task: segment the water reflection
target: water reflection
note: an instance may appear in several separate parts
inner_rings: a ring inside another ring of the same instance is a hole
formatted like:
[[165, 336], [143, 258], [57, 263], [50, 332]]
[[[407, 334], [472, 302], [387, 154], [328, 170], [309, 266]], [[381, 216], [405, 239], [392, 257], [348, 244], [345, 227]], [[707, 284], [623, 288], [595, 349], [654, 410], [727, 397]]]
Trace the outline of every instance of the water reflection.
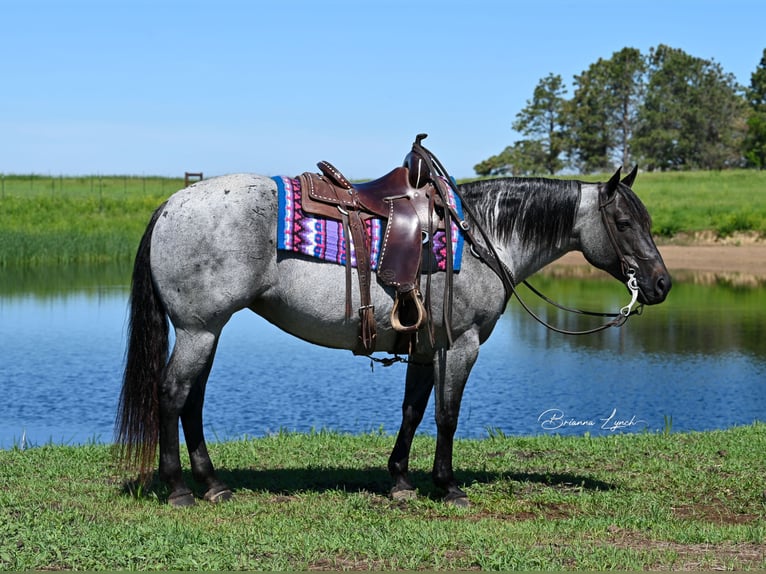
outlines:
[[65, 298], [74, 294], [107, 292], [112, 291], [126, 291], [129, 284], [132, 265], [124, 262], [101, 265], [76, 265], [7, 267], [0, 269], [0, 300], [12, 300], [19, 297], [52, 298]]
[[[572, 344], [585, 349], [666, 354], [719, 354], [733, 351], [763, 357], [766, 347], [764, 336], [766, 332], [766, 285], [749, 288], [722, 283], [716, 284], [704, 284], [675, 282], [671, 296], [662, 304], [644, 308], [643, 315], [631, 317], [625, 327], [571, 339]], [[586, 281], [539, 276], [534, 279], [534, 286], [547, 294], [551, 293], [557, 302], [592, 310], [614, 312], [628, 302], [627, 291], [623, 290], [612, 280], [596, 280]], [[519, 293], [548, 321], [557, 326], [570, 330], [582, 330], [599, 324], [599, 320], [558, 310], [534, 300], [535, 296], [522, 286]], [[519, 325], [525, 339], [546, 341], [551, 345], [561, 345], [561, 337], [550, 331], [538, 329], [537, 325], [530, 322]]]
[[[766, 286], [744, 287], [725, 282], [713, 285], [676, 281], [673, 292], [663, 305], [646, 308], [643, 316], [631, 318], [626, 326], [594, 335], [569, 337], [550, 332], [528, 317], [514, 302], [483, 349], [466, 390], [458, 435], [474, 437], [486, 436], [488, 427], [519, 435], [546, 433], [544, 413], [572, 423], [554, 431], [568, 433], [660, 430], [671, 415], [674, 430], [702, 430], [746, 424], [763, 417], [766, 406], [766, 349], [764, 345]], [[110, 441], [120, 382], [124, 352], [129, 265], [98, 268], [4, 272], [0, 278], [0, 390], [0, 448], [18, 444], [24, 432], [31, 443]], [[237, 314], [224, 331], [208, 389], [205, 417], [209, 434], [221, 439], [272, 432], [281, 428], [302, 431], [325, 427], [344, 432], [397, 431], [405, 367], [371, 368], [368, 361], [348, 353], [308, 345], [277, 330], [250, 313]], [[563, 304], [598, 310], [617, 310], [628, 301], [628, 294], [617, 282], [540, 276], [533, 284]], [[570, 315], [535, 301], [535, 309], [553, 324], [569, 329], [592, 327], [596, 319]], [[434, 433], [432, 409], [421, 426], [424, 432]], [[618, 420], [627, 424], [618, 429], [601, 428]], [[532, 304], [534, 295], [522, 295]]]

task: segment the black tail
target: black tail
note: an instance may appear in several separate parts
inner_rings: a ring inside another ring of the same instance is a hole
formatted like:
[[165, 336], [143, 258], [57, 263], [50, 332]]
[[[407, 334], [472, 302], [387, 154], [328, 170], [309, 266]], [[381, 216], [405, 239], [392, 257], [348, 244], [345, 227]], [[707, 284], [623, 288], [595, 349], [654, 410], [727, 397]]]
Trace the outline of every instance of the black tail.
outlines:
[[130, 314], [126, 363], [115, 428], [117, 445], [122, 463], [129, 468], [138, 470], [145, 480], [153, 469], [159, 438], [159, 410], [158, 387], [167, 362], [169, 329], [166, 310], [156, 291], [150, 268], [150, 248], [153, 230], [157, 220], [164, 207], [164, 202], [154, 213], [139, 245], [133, 269], [130, 300]]

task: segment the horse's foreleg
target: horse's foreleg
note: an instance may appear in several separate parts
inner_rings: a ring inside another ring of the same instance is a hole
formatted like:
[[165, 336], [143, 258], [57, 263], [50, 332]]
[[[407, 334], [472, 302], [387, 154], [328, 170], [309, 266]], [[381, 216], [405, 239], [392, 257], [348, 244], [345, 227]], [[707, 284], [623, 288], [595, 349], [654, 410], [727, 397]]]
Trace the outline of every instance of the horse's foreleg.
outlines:
[[427, 357], [420, 363], [413, 357], [407, 369], [405, 392], [402, 408], [402, 422], [399, 430], [394, 448], [388, 462], [388, 469], [395, 482], [391, 492], [392, 497], [396, 499], [409, 498], [414, 496], [415, 489], [409, 480], [408, 471], [408, 462], [412, 443], [416, 430], [422, 419], [434, 384], [434, 369], [432, 359]]
[[460, 407], [463, 393], [468, 376], [478, 356], [479, 343], [477, 334], [469, 330], [454, 342], [452, 349], [440, 352], [435, 361], [435, 414], [437, 429], [437, 441], [432, 476], [436, 486], [446, 491], [445, 501], [460, 505], [468, 505], [468, 500], [466, 493], [458, 487], [453, 471], [453, 455], [454, 437], [457, 427]]
[[183, 417], [184, 431], [190, 454], [194, 476], [209, 487], [214, 481], [214, 472], [204, 441], [201, 415], [205, 384], [210, 371], [218, 337], [211, 332], [191, 332], [179, 329], [176, 333], [176, 341], [159, 394], [160, 410], [160, 448], [159, 477], [170, 488], [169, 503], [175, 506], [186, 506], [194, 504], [194, 496], [183, 480], [179, 449], [179, 437], [178, 426], [179, 418]]

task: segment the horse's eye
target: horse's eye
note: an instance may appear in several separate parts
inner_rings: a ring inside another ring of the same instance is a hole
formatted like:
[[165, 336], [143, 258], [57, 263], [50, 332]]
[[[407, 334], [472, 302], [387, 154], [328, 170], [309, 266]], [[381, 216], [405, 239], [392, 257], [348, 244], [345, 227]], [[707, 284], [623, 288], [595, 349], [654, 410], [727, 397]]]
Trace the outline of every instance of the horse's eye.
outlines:
[[618, 231], [623, 232], [630, 228], [631, 224], [629, 220], [625, 220], [621, 219], [616, 222], [616, 226]]

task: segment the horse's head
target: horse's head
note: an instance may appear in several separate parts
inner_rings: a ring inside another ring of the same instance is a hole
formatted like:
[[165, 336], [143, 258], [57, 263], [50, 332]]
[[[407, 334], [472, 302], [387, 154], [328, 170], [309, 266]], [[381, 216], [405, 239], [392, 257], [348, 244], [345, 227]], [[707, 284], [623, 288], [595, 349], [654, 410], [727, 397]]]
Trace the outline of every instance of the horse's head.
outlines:
[[597, 215], [593, 210], [586, 219], [590, 224], [581, 228], [580, 240], [583, 253], [588, 261], [595, 266], [608, 272], [620, 281], [625, 282], [634, 274], [639, 289], [638, 300], [646, 304], [655, 304], [663, 302], [671, 288], [671, 278], [651, 234], [651, 219], [646, 209], [631, 188], [637, 172], [637, 167], [621, 181], [619, 169], [608, 182], [598, 184], [597, 200], [591, 202], [591, 208], [599, 210]]

